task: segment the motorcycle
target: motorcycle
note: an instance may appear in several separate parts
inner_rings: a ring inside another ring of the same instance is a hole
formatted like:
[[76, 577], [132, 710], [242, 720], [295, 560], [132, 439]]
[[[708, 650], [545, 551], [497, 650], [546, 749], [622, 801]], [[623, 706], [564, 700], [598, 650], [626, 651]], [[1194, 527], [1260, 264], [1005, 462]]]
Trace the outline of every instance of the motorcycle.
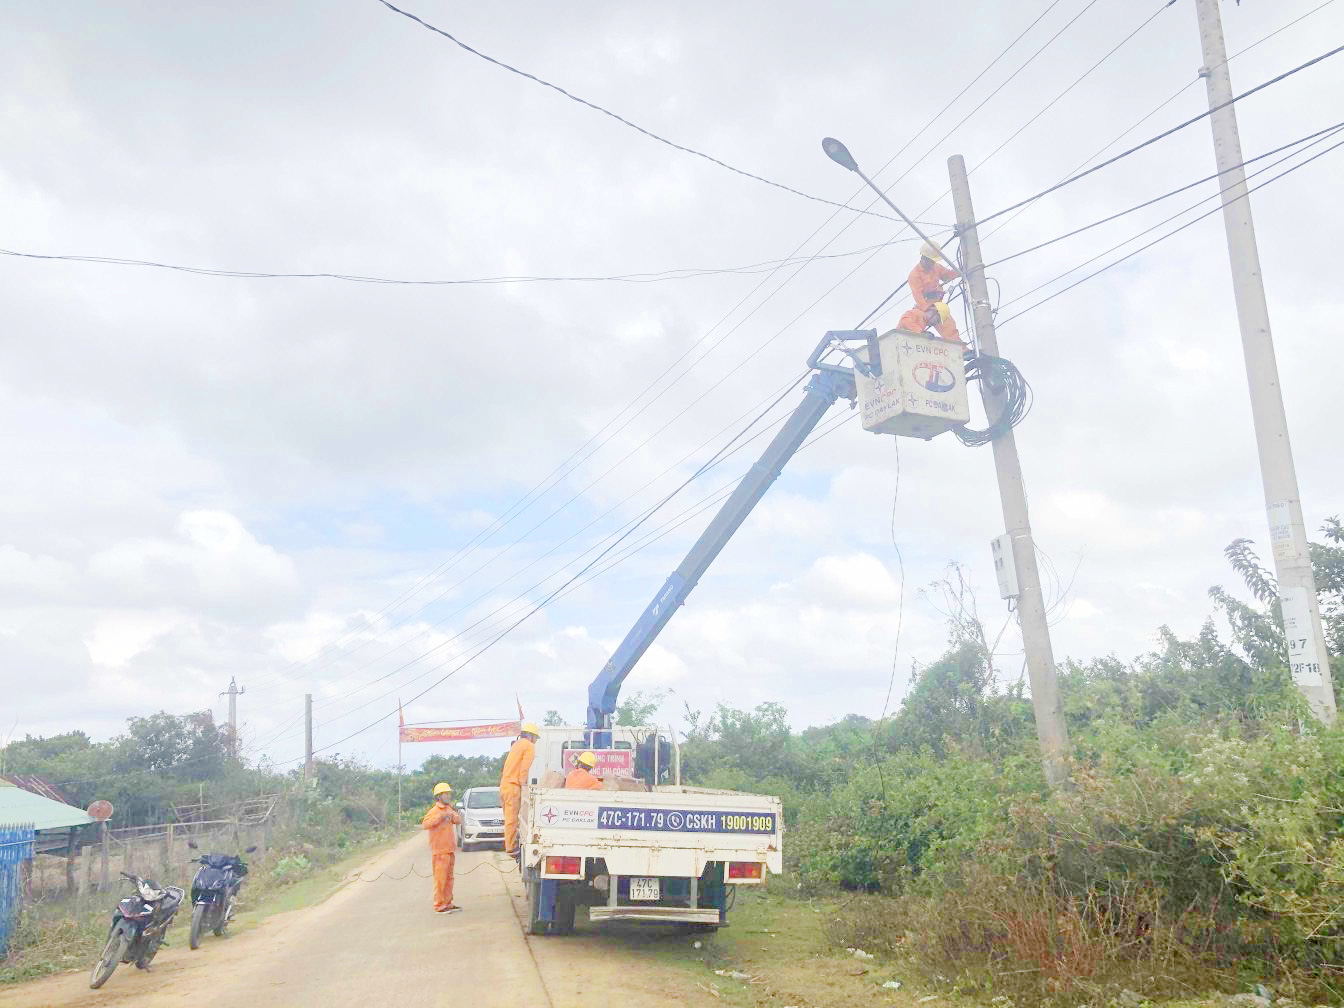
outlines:
[[134, 962], [139, 969], [148, 969], [158, 950], [164, 943], [164, 935], [185, 897], [184, 889], [172, 885], [159, 889], [152, 881], [121, 871], [121, 876], [133, 884], [136, 894], [120, 900], [114, 913], [108, 939], [101, 956], [92, 969], [90, 986], [95, 989], [100, 988], [114, 972], [118, 964]]
[[[189, 943], [191, 950], [199, 949], [201, 936], [208, 927], [217, 936], [222, 936], [234, 914], [240, 887], [249, 870], [239, 855], [203, 854], [191, 861], [201, 865], [192, 883], [191, 892], [193, 907]], [[199, 849], [194, 841], [187, 841], [191, 849]], [[245, 854], [254, 852], [257, 847], [246, 847]]]

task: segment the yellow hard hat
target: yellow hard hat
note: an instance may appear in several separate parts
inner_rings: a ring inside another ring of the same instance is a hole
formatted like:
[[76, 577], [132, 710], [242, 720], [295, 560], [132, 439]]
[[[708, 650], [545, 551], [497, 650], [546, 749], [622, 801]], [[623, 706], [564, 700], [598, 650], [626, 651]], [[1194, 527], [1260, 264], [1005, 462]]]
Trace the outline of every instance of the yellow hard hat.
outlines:
[[933, 302], [933, 306], [937, 312], [941, 322], [947, 322], [950, 317], [950, 311], [945, 303], [941, 301]]
[[540, 737], [540, 730], [536, 723], [529, 721], [524, 721], [520, 727], [520, 734], [525, 733]]
[[944, 257], [941, 249], [931, 242], [925, 242], [921, 245], [920, 252], [921, 257], [933, 260], [943, 259]]
[[443, 793], [451, 793], [453, 789], [447, 782], [438, 782], [433, 789], [433, 796], [436, 797]]
[[594, 768], [596, 763], [596, 759], [595, 754], [591, 751], [584, 751], [577, 756], [576, 761], [577, 763], [586, 767], [590, 770]]

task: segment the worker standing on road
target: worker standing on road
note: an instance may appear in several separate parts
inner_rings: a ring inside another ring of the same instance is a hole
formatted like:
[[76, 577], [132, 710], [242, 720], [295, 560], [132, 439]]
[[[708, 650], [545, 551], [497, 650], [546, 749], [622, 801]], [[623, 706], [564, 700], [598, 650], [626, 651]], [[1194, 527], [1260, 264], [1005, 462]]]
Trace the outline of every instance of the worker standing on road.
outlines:
[[601, 789], [602, 781], [593, 772], [596, 762], [595, 754], [591, 751], [583, 751], [576, 759], [576, 766], [567, 776], [564, 787], [568, 789]]
[[504, 851], [509, 854], [516, 854], [518, 847], [518, 822], [522, 788], [526, 783], [535, 753], [535, 744], [540, 734], [538, 726], [532, 722], [523, 722], [521, 726], [519, 737], [512, 745], [504, 764], [499, 785], [504, 818]]
[[428, 830], [434, 881], [434, 910], [439, 913], [460, 911], [460, 907], [453, 903], [455, 856], [455, 835], [454, 826], [462, 822], [462, 817], [452, 806], [452, 788], [447, 782], [438, 782], [433, 789], [435, 802], [422, 818], [422, 829]]
[[944, 258], [941, 249], [929, 242], [925, 242], [920, 249], [921, 258], [908, 277], [908, 283], [916, 308], [922, 308], [934, 303], [945, 301], [945, 284], [959, 276], [957, 271], [941, 264], [937, 261]]
[[966, 346], [961, 338], [945, 302], [937, 301], [929, 305], [910, 309], [901, 316], [897, 323], [897, 328], [911, 332], [923, 333], [931, 328], [936, 330], [940, 338]]

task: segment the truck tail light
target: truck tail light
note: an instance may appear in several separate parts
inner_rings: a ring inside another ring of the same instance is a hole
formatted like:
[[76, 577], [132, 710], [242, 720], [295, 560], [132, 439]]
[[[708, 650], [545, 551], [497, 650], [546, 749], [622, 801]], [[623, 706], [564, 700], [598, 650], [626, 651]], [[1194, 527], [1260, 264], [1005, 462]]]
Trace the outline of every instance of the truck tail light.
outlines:
[[545, 860], [545, 875], [581, 875], [583, 865], [581, 857], [561, 856], [547, 856]]
[[728, 879], [760, 881], [763, 877], [763, 865], [758, 862], [728, 862], [727, 875]]

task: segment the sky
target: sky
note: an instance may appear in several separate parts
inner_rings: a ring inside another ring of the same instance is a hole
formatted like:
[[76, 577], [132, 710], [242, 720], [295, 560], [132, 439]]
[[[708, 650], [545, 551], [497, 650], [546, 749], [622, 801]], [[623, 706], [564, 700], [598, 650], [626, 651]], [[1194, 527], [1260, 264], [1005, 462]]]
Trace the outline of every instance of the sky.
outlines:
[[[669, 146], [459, 47], [377, 1], [96, 5], [59, 1], [12, 10], [0, 46], [0, 248], [33, 256], [95, 256], [242, 272], [490, 282], [418, 285], [200, 274], [131, 264], [0, 257], [0, 741], [78, 729], [108, 739], [134, 715], [212, 709], [222, 721], [234, 678], [244, 754], [284, 769], [303, 756], [303, 694], [313, 694], [317, 750], [394, 765], [398, 699], [409, 722], [489, 720], [554, 711], [581, 722], [589, 683], [711, 516], [700, 506], [743, 473], [800, 394], [781, 395], [826, 330], [853, 328], [906, 277], [918, 245], [820, 151], [821, 137], [838, 136], [903, 211], [946, 240], [953, 222], [946, 158], [963, 154], [980, 218], [1206, 110], [1194, 2], [945, 3], [932, 33], [927, 6], [912, 3], [472, 4], [406, 0], [404, 8], [482, 53], [563, 88], [665, 139], [807, 195], [791, 193]], [[1043, 304], [1036, 303], [1216, 205], [1212, 181], [1007, 262], [1007, 257], [1213, 174], [1209, 124], [1203, 120], [981, 229], [1003, 351], [1031, 382], [1035, 405], [1017, 433], [1058, 658], [1134, 657], [1152, 649], [1160, 625], [1192, 636], [1211, 612], [1209, 586], [1241, 590], [1220, 551], [1240, 535], [1264, 543], [1267, 528], [1221, 217], [1217, 212]], [[626, 692], [662, 693], [659, 721], [777, 701], [797, 727], [895, 710], [916, 666], [936, 660], [947, 640], [945, 583], [957, 564], [990, 633], [1005, 682], [1022, 675], [1021, 638], [994, 581], [989, 541], [1004, 530], [990, 449], [867, 434], [842, 404], [833, 408], [626, 682]], [[1344, 510], [1344, 472], [1331, 434], [1339, 321], [1340, 152], [1327, 152], [1251, 197], [1308, 531]], [[1246, 90], [1327, 51], [1344, 33], [1344, 3], [1254, 0], [1222, 8], [1234, 90]], [[1244, 154], [1250, 159], [1337, 123], [1344, 78], [1339, 55], [1237, 103]], [[758, 437], [688, 485], [560, 595], [527, 616], [764, 410]], [[1261, 183], [1339, 142], [1328, 138], [1254, 163]], [[496, 742], [407, 751], [411, 765], [436, 751], [495, 752]], [[869, 323], [888, 329], [907, 305], [903, 291]]]

